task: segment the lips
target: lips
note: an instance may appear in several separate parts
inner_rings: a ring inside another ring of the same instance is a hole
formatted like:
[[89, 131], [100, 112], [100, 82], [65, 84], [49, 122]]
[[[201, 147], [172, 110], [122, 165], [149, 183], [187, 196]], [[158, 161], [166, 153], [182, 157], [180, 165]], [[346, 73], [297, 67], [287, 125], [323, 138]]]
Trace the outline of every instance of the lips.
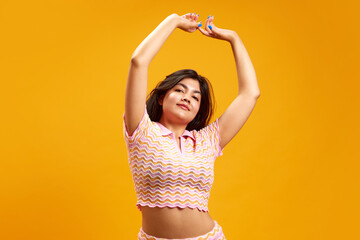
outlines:
[[183, 104], [177, 104], [177, 105], [185, 110], [188, 110], [189, 112], [189, 110], [188, 106], [187, 106]]

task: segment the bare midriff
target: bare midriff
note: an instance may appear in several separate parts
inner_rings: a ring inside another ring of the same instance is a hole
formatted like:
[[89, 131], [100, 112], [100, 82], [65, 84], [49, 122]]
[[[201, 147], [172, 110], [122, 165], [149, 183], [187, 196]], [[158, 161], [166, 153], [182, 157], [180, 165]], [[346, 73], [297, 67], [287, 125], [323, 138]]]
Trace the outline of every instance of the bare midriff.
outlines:
[[152, 236], [162, 238], [188, 238], [200, 236], [205, 234], [209, 232], [213, 229], [215, 225], [214, 221], [211, 217], [208, 212], [201, 211], [196, 208], [182, 208], [174, 207], [176, 208], [164, 207], [154, 207], [142, 206], [142, 228], [145, 233]]

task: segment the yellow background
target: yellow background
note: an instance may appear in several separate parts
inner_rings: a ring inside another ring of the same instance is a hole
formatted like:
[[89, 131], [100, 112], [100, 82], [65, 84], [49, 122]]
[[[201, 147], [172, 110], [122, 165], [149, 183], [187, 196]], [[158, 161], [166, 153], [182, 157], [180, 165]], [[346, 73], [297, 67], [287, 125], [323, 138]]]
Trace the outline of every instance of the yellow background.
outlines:
[[[198, 12], [203, 23], [210, 14], [215, 16], [214, 24], [219, 27], [235, 30], [242, 39], [256, 70], [261, 95], [250, 118], [234, 139], [224, 148], [224, 155], [215, 161], [215, 180], [209, 203], [210, 214], [222, 227], [227, 239], [267, 240], [310, 239], [360, 239], [359, 220], [359, 79], [359, 19], [354, 16], [360, 12], [354, 1], [185, 1], [78, 1], [7, 1], [0, 2], [0, 79], [1, 120], [0, 173], [0, 240], [27, 239], [82, 239], [87, 240], [136, 239], [141, 225], [141, 214], [136, 207], [136, 198], [122, 132], [125, 87], [130, 58], [137, 45], [170, 13]], [[230, 44], [205, 37], [199, 32], [191, 34], [176, 29], [151, 64], [149, 74], [149, 91], [168, 74], [181, 68], [193, 68], [210, 79], [214, 87], [217, 106], [215, 117], [219, 117], [237, 94], [236, 70]]]

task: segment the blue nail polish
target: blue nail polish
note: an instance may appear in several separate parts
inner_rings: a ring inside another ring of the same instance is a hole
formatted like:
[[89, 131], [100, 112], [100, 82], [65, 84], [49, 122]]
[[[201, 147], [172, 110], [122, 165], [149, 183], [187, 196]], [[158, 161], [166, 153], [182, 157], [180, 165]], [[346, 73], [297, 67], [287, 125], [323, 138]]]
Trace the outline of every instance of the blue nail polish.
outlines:
[[209, 25], [208, 27], [212, 30], [212, 26]]
[[199, 27], [203, 26], [202, 25], [201, 22], [198, 26]]
[[206, 18], [209, 19], [211, 15], [210, 15]]

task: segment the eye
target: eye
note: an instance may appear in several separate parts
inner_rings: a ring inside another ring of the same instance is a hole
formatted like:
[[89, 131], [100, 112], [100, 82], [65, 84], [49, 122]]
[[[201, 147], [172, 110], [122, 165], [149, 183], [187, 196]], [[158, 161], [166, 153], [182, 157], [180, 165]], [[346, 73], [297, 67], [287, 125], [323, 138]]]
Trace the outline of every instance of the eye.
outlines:
[[184, 92], [180, 89], [176, 89], [175, 91], [180, 92]]
[[199, 101], [199, 99], [198, 98], [194, 96], [193, 98], [197, 101]]

